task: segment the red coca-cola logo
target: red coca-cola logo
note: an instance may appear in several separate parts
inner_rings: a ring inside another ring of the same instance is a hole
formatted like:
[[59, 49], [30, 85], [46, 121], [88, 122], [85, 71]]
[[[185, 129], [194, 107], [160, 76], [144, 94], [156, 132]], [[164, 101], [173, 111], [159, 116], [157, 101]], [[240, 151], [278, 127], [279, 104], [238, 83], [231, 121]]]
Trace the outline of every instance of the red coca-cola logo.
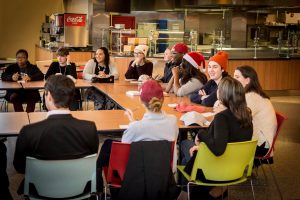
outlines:
[[84, 14], [65, 14], [65, 26], [85, 26], [86, 20], [86, 15]]

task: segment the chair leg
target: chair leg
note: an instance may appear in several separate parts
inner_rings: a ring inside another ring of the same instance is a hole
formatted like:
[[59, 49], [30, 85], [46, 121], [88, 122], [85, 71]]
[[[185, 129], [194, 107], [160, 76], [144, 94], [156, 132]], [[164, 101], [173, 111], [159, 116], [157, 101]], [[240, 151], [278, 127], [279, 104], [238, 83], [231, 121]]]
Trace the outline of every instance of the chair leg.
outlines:
[[188, 196], [188, 200], [190, 200], [190, 191], [189, 187], [191, 182], [188, 182], [187, 187]]
[[270, 168], [271, 174], [274, 180], [276, 187], [277, 190], [280, 196], [280, 199], [283, 200], [283, 197], [280, 189], [276, 178], [271, 166], [271, 165], [268, 160], [267, 160], [269, 168]]
[[255, 195], [254, 188], [252, 180], [252, 178], [250, 178], [251, 188], [252, 190], [253, 200], [255, 200]]

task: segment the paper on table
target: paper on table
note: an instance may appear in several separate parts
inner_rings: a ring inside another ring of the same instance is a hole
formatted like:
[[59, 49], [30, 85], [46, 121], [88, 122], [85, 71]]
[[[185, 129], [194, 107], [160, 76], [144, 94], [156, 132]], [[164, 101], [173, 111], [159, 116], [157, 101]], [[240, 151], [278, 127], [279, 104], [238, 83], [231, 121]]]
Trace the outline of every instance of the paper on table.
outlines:
[[125, 81], [137, 81], [137, 79], [125, 79]]
[[131, 96], [139, 96], [140, 94], [140, 92], [138, 91], [134, 91], [130, 90], [132, 91], [128, 91], [127, 90], [126, 95]]
[[122, 129], [127, 129], [128, 127], [128, 125], [120, 125], [118, 126]]
[[168, 106], [172, 108], [177, 108], [175, 107], [179, 104], [176, 103], [172, 103], [174, 104], [168, 104]]

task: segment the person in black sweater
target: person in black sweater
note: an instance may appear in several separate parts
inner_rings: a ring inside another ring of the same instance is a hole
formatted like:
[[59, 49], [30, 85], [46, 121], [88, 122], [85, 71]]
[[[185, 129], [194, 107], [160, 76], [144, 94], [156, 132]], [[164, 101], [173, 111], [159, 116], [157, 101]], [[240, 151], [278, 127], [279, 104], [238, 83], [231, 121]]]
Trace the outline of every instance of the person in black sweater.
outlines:
[[[47, 80], [49, 76], [54, 75], [62, 75], [66, 76], [76, 82], [77, 76], [76, 67], [75, 63], [71, 62], [70, 61], [69, 51], [66, 47], [62, 47], [57, 50], [56, 55], [57, 53], [57, 62], [52, 62], [47, 71], [45, 75], [45, 79]], [[81, 106], [81, 97], [79, 89], [76, 89], [75, 95], [73, 100], [71, 104], [70, 105], [70, 110], [75, 111], [73, 110], [78, 110]], [[44, 109], [45, 107], [45, 103], [44, 105]]]
[[[23, 49], [19, 49], [16, 54], [16, 63], [11, 65], [7, 67], [7, 69], [3, 72], [1, 77], [3, 81], [15, 81], [13, 82], [22, 81], [34, 81], [43, 80], [44, 76], [37, 66], [32, 64], [28, 60], [28, 52]], [[40, 101], [40, 96], [38, 90], [26, 90], [22, 88], [17, 90], [8, 90], [5, 99], [8, 101], [13, 103], [14, 108], [15, 112], [24, 112], [23, 108], [22, 103], [27, 103], [26, 112], [34, 112], [36, 102]]]
[[[247, 141], [252, 139], [253, 129], [251, 110], [247, 107], [244, 88], [240, 82], [230, 77], [226, 77], [221, 80], [217, 91], [217, 95], [220, 102], [226, 109], [216, 114], [213, 120], [207, 130], [200, 130], [195, 140], [196, 145], [194, 145], [192, 141], [186, 140], [182, 142], [182, 150], [183, 150], [182, 154], [185, 161], [189, 161], [190, 157], [194, 154], [194, 151], [198, 150], [198, 144], [203, 141], [208, 147], [212, 153], [218, 156], [222, 155], [226, 149], [227, 143]], [[223, 194], [219, 191], [223, 191], [218, 187], [210, 189], [209, 193], [212, 197], [217, 197]], [[186, 163], [190, 165], [194, 163]]]

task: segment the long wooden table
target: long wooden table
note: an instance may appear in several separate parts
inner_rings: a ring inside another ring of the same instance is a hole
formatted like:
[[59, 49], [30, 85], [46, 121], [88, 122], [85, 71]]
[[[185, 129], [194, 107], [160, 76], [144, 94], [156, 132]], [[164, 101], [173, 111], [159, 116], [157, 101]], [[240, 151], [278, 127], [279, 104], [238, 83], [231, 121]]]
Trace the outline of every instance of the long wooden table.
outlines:
[[23, 126], [29, 124], [29, 121], [28, 116], [26, 112], [11, 112], [9, 113], [0, 113], [0, 128], [1, 126], [0, 136], [17, 136]]
[[[109, 83], [91, 83], [87, 81], [78, 79], [77, 82], [77, 87], [83, 88], [88, 87], [94, 87], [107, 95], [121, 106], [124, 110], [110, 110], [88, 111], [73, 111], [71, 112], [74, 117], [95, 122], [97, 129], [100, 133], [109, 132], [122, 132], [129, 123], [128, 117], [123, 114], [125, 109], [131, 109], [136, 120], [141, 120], [145, 112], [145, 109], [140, 100], [139, 96], [132, 96], [126, 95], [126, 91], [131, 90], [138, 90], [138, 84], [132, 84], [127, 81], [117, 81], [113, 84]], [[0, 135], [13, 136], [17, 135], [22, 126], [29, 123], [33, 123], [46, 119], [47, 113], [45, 112], [35, 112], [31, 113], [25, 113], [21, 114], [17, 113], [1, 113], [0, 117], [7, 119], [1, 122]], [[191, 104], [191, 103], [188, 97], [178, 97], [173, 94], [165, 94], [164, 103], [162, 109], [165, 113], [175, 115], [178, 120], [178, 125], [180, 129], [185, 129], [194, 128], [196, 127], [186, 127], [180, 119], [182, 114], [174, 109], [175, 108], [169, 106], [169, 104], [180, 104], [182, 103]], [[37, 81], [33, 82], [28, 82], [22, 85], [24, 89], [40, 89], [44, 87], [44, 81]], [[9, 82], [13, 84], [17, 82]], [[20, 119], [21, 123], [18, 123]], [[119, 126], [124, 125], [126, 126]]]
[[[122, 125], [128, 125], [129, 121], [127, 117], [124, 114], [124, 110], [99, 110], [95, 111], [72, 111], [71, 114], [76, 118], [84, 120], [93, 121], [96, 125], [97, 131], [101, 133], [112, 132], [119, 132], [124, 130], [126, 129], [119, 126]], [[28, 115], [30, 123], [34, 123], [46, 119], [47, 113], [48, 112], [31, 112], [33, 113], [28, 113]]]

